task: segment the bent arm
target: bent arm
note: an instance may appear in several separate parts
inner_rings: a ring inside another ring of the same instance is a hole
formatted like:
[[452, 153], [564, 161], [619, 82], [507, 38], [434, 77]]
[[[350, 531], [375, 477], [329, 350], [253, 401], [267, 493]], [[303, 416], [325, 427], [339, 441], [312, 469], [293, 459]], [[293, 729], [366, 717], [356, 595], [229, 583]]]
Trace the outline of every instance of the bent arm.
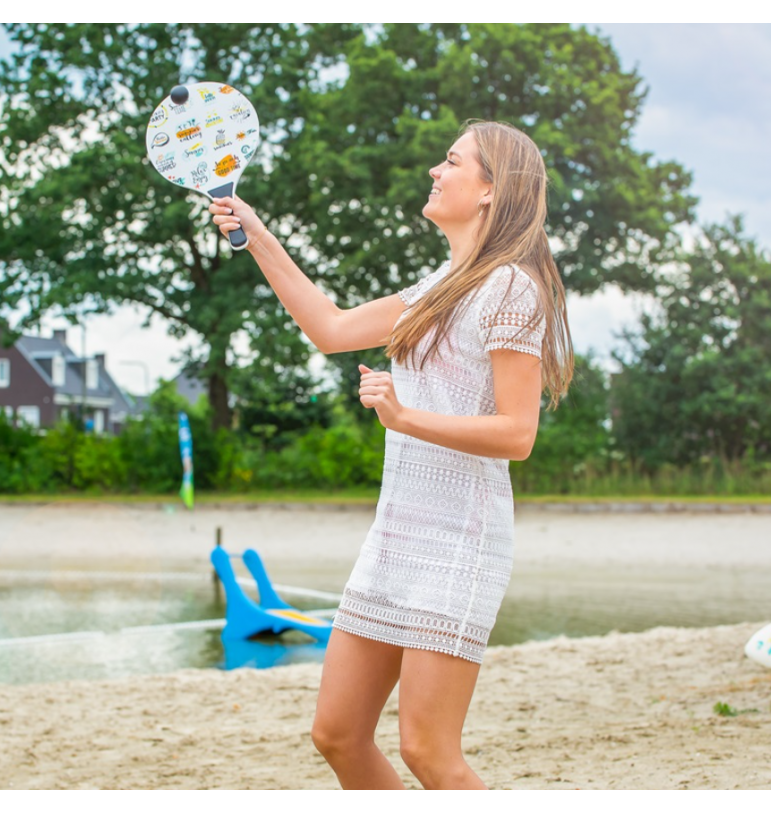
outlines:
[[223, 198], [215, 201], [209, 208], [223, 233], [241, 227], [247, 235], [248, 249], [281, 302], [312, 343], [324, 354], [365, 349], [383, 345], [405, 307], [398, 295], [387, 296], [350, 309], [341, 309], [306, 276], [291, 258], [277, 238], [270, 233], [247, 204], [237, 198]]
[[498, 350], [490, 353], [493, 370], [496, 416], [449, 416], [404, 407], [397, 402], [394, 395], [390, 406], [381, 386], [376, 395], [368, 395], [363, 379], [362, 404], [376, 408], [381, 421], [386, 427], [424, 441], [473, 455], [511, 460], [525, 460], [532, 450], [537, 432], [542, 388], [540, 359], [530, 354], [507, 350]]

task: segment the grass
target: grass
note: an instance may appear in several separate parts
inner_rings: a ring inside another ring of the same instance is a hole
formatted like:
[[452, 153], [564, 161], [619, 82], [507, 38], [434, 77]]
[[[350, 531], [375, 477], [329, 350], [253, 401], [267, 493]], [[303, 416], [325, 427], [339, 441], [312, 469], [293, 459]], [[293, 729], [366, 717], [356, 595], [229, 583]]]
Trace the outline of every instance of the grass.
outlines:
[[[284, 503], [304, 503], [369, 505], [377, 501], [379, 489], [373, 487], [332, 490], [313, 489], [293, 490], [262, 490], [244, 493], [197, 492], [196, 505], [227, 504], [234, 505]], [[718, 503], [744, 505], [771, 504], [771, 495], [763, 494], [742, 496], [717, 494], [684, 496], [678, 495], [605, 495], [601, 496], [581, 495], [531, 495], [521, 493], [515, 496], [518, 503], [542, 504], [547, 503], [569, 504], [586, 503], [681, 503], [704, 504]], [[74, 492], [53, 494], [0, 495], [0, 504], [33, 503], [86, 503], [93, 502], [123, 504], [150, 503], [175, 503], [180, 501], [178, 493], [144, 494], [108, 494], [96, 492]]]
[[754, 708], [744, 709], [740, 710], [724, 702], [717, 702], [713, 707], [713, 711], [718, 715], [725, 717], [736, 717], [743, 714], [759, 713], [760, 710]]
[[543, 503], [603, 503], [620, 502], [643, 503], [699, 503], [703, 504], [720, 503], [745, 504], [771, 504], [771, 494], [730, 495], [714, 494], [704, 495], [640, 494], [596, 495], [586, 494], [574, 495], [556, 494], [532, 495], [525, 493], [520, 493], [514, 497], [520, 502]]
[[[377, 501], [379, 491], [376, 487], [371, 489], [353, 489], [333, 491], [317, 489], [261, 491], [246, 493], [226, 493], [198, 492], [195, 497], [196, 505], [225, 504], [239, 505], [244, 504], [296, 503], [353, 504], [369, 505]], [[0, 504], [29, 503], [91, 503], [96, 502], [121, 504], [176, 503], [181, 501], [177, 493], [142, 494], [109, 494], [94, 492], [72, 492], [55, 494], [0, 495]]]

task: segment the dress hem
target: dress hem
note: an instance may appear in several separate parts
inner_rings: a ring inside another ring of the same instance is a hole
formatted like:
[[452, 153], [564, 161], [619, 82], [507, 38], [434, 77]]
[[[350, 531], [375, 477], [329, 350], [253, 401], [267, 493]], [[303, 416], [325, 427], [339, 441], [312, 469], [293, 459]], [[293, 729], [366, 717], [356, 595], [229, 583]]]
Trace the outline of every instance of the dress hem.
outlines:
[[335, 621], [332, 627], [347, 633], [371, 640], [376, 641], [405, 649], [410, 649], [423, 650], [442, 653], [456, 658], [460, 658], [475, 664], [482, 664], [482, 659], [470, 656], [456, 650], [433, 646], [392, 640], [385, 637], [355, 629]]

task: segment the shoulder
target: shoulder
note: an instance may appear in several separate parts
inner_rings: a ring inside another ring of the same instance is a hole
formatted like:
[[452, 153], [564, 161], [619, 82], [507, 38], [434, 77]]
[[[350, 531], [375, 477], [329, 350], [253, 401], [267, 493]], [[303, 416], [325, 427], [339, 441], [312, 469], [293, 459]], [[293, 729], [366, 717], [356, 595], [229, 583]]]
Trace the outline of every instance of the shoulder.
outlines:
[[545, 320], [537, 284], [527, 272], [518, 266], [507, 266], [495, 270], [485, 282], [486, 290], [480, 300], [478, 311], [478, 329], [485, 351], [504, 350], [515, 350], [540, 357], [542, 341], [545, 334]]
[[539, 309], [539, 302], [540, 298], [538, 286], [529, 272], [520, 266], [511, 264], [499, 267], [492, 272], [482, 285], [479, 299], [483, 308], [498, 307], [516, 302], [526, 311], [534, 312]]
[[450, 267], [449, 261], [445, 261], [438, 269], [422, 278], [415, 284], [399, 291], [398, 295], [405, 305], [409, 307], [415, 303], [421, 297], [442, 279], [446, 276]]

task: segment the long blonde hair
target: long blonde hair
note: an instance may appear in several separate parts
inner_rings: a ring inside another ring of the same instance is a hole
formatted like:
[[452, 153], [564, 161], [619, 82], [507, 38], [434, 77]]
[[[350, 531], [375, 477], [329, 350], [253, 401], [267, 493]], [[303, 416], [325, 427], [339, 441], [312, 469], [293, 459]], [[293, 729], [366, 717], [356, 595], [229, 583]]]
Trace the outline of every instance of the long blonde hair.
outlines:
[[[539, 308], [520, 332], [525, 332], [544, 319], [546, 328], [542, 346], [543, 385], [550, 398], [549, 405], [553, 409], [566, 393], [573, 374], [573, 350], [566, 314], [565, 291], [545, 234], [547, 173], [541, 153], [530, 138], [509, 124], [493, 122], [472, 122], [466, 124], [460, 134], [471, 131], [476, 139], [483, 180], [492, 184], [493, 198], [481, 220], [477, 243], [469, 256], [414, 304], [395, 327], [387, 345], [387, 354], [401, 364], [409, 363], [420, 368], [438, 352], [458, 309], [469, 304], [472, 295], [494, 271], [502, 266], [519, 265], [530, 275], [539, 290]], [[428, 344], [420, 359], [415, 359], [418, 343], [431, 331]]]

